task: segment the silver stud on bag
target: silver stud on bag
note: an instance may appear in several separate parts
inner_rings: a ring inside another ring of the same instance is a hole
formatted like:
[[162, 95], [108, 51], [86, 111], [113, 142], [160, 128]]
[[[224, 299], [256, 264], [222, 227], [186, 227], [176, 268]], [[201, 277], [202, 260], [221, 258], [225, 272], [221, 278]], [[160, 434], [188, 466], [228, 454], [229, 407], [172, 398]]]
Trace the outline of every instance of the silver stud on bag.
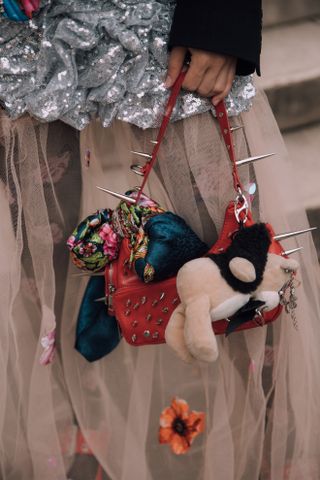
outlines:
[[137, 310], [139, 308], [140, 304], [138, 301], [133, 307], [134, 310]]
[[152, 338], [155, 339], [159, 338], [159, 331], [158, 333], [157, 331], [153, 333]]
[[165, 297], [165, 292], [161, 292], [159, 299], [160, 301], [164, 299]]
[[132, 327], [134, 327], [134, 328], [138, 326], [138, 321], [136, 320], [135, 319], [132, 323]]
[[102, 302], [107, 303], [108, 297], [104, 296], [105, 297], [101, 297], [94, 300], [94, 302]]
[[261, 326], [261, 327], [265, 325], [265, 320], [263, 316], [263, 312], [264, 308], [263, 306], [261, 307], [256, 309], [255, 312], [256, 316], [255, 314], [254, 321], [255, 321], [257, 325]]
[[145, 330], [143, 334], [145, 336], [143, 337], [149, 338], [151, 334], [149, 330]]
[[135, 334], [133, 334], [131, 338], [132, 340], [132, 342], [136, 342], [137, 338], [137, 335]]
[[131, 153], [145, 158], [151, 159], [152, 157], [153, 156], [147, 153], [136, 151], [131, 151]]
[[127, 309], [124, 314], [126, 315], [124, 316], [129, 316], [131, 312], [130, 309]]
[[162, 317], [161, 319], [160, 317], [156, 322], [157, 325], [162, 325], [163, 321]]
[[230, 131], [233, 133], [235, 131], [240, 130], [238, 129], [242, 129], [245, 127], [242, 125], [238, 125], [240, 126], [236, 126], [230, 127]]
[[149, 313], [148, 315], [147, 313], [146, 319], [147, 321], [151, 321], [152, 317], [153, 316]]
[[96, 186], [96, 188], [117, 198], [131, 204], [135, 204], [136, 202], [137, 201], [133, 198], [110, 190], [99, 186]]
[[145, 175], [145, 171], [144, 166], [138, 164], [134, 164], [130, 166], [130, 168], [131, 170], [138, 175], [143, 176]]
[[169, 308], [168, 307], [164, 307], [163, 309], [162, 307], [162, 312], [164, 313], [168, 313], [169, 312]]
[[104, 272], [96, 272], [98, 273], [90, 272], [82, 272], [78, 273], [74, 273], [70, 275], [73, 277], [85, 277], [89, 276], [91, 277], [104, 276]]
[[272, 156], [276, 154], [274, 153], [268, 153], [270, 154], [266, 154], [257, 156], [250, 157], [242, 160], [239, 160], [235, 162], [237, 166], [241, 166], [246, 165], [253, 162], [267, 158]]
[[179, 299], [176, 297], [172, 300], [172, 304], [174, 305], [177, 304]]
[[282, 256], [288, 256], [299, 251], [303, 250], [303, 247], [299, 247], [289, 250], [287, 250], [281, 253]]
[[155, 299], [154, 301], [153, 299], [152, 306], [153, 307], [157, 306], [158, 302], [159, 301]]
[[125, 305], [127, 306], [125, 307], [129, 307], [131, 304], [132, 303], [130, 299], [127, 300]]
[[317, 230], [317, 227], [312, 227], [305, 229], [296, 231], [279, 234], [276, 234], [273, 239], [277, 241], [286, 239], [306, 233], [316, 230]]
[[146, 296], [142, 296], [144, 297], [141, 297], [141, 305], [144, 305], [147, 301], [147, 297]]

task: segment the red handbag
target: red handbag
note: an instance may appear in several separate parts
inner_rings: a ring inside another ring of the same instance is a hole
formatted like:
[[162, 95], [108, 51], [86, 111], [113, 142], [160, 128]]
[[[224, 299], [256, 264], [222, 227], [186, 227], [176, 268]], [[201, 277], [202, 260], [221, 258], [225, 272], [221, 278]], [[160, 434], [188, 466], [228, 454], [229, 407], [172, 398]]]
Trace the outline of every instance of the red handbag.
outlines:
[[[105, 272], [106, 297], [108, 301], [109, 314], [116, 316], [125, 340], [130, 344], [136, 346], [165, 343], [165, 330], [172, 313], [180, 302], [176, 287], [176, 277], [161, 281], [146, 284], [138, 277], [129, 261], [130, 255], [129, 241], [125, 238], [122, 242], [118, 259], [106, 267]], [[247, 201], [242, 192], [232, 140], [232, 135], [225, 106], [222, 101], [216, 108], [218, 122], [222, 133], [233, 168], [232, 176], [237, 198], [230, 203], [226, 211], [224, 224], [218, 240], [207, 253], [220, 253], [231, 244], [231, 235], [239, 229], [240, 223], [249, 226], [254, 224]], [[135, 201], [139, 201], [149, 174], [155, 162], [162, 141], [185, 74], [181, 73], [172, 91], [154, 149], [151, 158], [144, 166], [136, 165], [132, 167], [145, 176]], [[274, 310], [267, 312], [260, 312], [258, 317], [241, 325], [237, 330], [251, 329], [274, 321], [279, 315], [283, 307], [279, 304]], [[274, 239], [275, 235], [271, 225], [266, 225], [272, 241], [268, 252], [281, 255], [285, 253], [279, 242]], [[228, 324], [228, 320], [219, 320], [212, 323], [213, 330], [217, 334], [225, 334]]]
[[[116, 316], [123, 336], [129, 344], [137, 346], [165, 343], [164, 333], [172, 312], [180, 302], [176, 287], [176, 276], [163, 281], [146, 284], [137, 276], [133, 269], [128, 268], [128, 260], [130, 256], [129, 240], [123, 239], [118, 259], [108, 266], [105, 271], [106, 297], [108, 297], [109, 313]], [[227, 209], [223, 228], [218, 240], [208, 253], [218, 253], [230, 245], [230, 236], [238, 227], [234, 213], [234, 204], [230, 203]], [[263, 313], [256, 319], [248, 322], [238, 327], [237, 331], [254, 328], [274, 321], [279, 315], [283, 307], [280, 305], [273, 310]], [[212, 323], [215, 334], [225, 334], [228, 324], [228, 320], [221, 320]], [[284, 252], [279, 242], [273, 240], [269, 251], [280, 255]], [[275, 235], [271, 226], [267, 224], [271, 239]], [[254, 223], [249, 213], [247, 223], [248, 227]]]

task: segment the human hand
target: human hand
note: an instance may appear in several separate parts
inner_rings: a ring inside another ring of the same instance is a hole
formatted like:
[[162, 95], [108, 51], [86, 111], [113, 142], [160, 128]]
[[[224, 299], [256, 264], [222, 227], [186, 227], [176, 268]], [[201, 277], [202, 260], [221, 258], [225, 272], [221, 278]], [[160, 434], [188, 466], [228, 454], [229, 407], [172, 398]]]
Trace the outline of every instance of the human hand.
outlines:
[[197, 49], [181, 47], [174, 47], [171, 52], [169, 59], [167, 77], [164, 85], [169, 88], [174, 84], [184, 64], [187, 53], [191, 54], [191, 59], [187, 73], [182, 86], [186, 90], [197, 93], [202, 96], [207, 97], [212, 97], [212, 103], [215, 106], [226, 97], [232, 87], [232, 83], [235, 75], [237, 58], [231, 56], [218, 54]]

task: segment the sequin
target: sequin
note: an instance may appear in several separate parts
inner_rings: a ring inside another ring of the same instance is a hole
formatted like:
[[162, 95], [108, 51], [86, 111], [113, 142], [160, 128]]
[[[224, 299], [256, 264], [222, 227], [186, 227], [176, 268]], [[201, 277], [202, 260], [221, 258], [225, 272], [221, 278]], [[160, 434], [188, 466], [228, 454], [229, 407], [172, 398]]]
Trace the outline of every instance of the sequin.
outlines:
[[[166, 74], [167, 56], [166, 46], [176, 0], [107, 0], [103, 2], [74, 0], [43, 0], [40, 12], [31, 21], [19, 24], [2, 17], [0, 23], [0, 101], [12, 117], [16, 118], [27, 112], [44, 121], [62, 120], [78, 129], [82, 129], [95, 117], [99, 117], [106, 128], [116, 118], [136, 125], [144, 129], [159, 126], [169, 92], [162, 84]], [[232, 116], [250, 108], [255, 92], [251, 76], [236, 77], [231, 91], [226, 100], [228, 114]], [[209, 100], [184, 91], [179, 97], [172, 119], [174, 121], [214, 109]]]

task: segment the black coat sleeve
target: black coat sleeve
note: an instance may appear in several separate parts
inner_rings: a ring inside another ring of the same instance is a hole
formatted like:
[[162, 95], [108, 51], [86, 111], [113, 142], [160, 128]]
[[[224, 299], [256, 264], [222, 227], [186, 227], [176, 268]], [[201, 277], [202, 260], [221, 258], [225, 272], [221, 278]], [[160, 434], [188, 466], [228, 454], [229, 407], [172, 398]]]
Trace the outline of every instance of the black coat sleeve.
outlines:
[[205, 50], [217, 53], [230, 55], [238, 58], [236, 74], [241, 75], [246, 75], [256, 71], [260, 75], [261, 32], [262, 26], [262, 11], [261, 0], [177, 0], [169, 41], [169, 48], [176, 46], [181, 46]]

